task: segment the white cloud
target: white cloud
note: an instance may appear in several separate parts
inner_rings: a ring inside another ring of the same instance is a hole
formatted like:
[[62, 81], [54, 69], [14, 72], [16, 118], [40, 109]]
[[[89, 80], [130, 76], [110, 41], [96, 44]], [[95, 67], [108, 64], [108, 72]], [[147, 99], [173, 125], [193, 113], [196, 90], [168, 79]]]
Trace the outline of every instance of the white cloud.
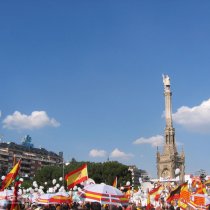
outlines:
[[94, 157], [104, 157], [108, 154], [107, 153], [105, 150], [101, 150], [93, 149], [89, 152], [89, 156]]
[[164, 142], [164, 137], [161, 135], [157, 135], [149, 138], [146, 138], [142, 137], [134, 141], [133, 144], [149, 144], [153, 147], [162, 146]]
[[129, 153], [129, 154], [124, 153], [126, 152], [121, 151], [117, 148], [115, 149], [111, 152], [110, 157], [115, 158], [129, 159], [133, 157], [134, 155]]
[[183, 106], [178, 109], [176, 113], [173, 114], [173, 121], [177, 123], [190, 130], [197, 132], [210, 132], [210, 99], [207, 100], [202, 102], [200, 105], [192, 107]]
[[3, 127], [9, 129], [15, 129], [19, 130], [26, 129], [31, 129], [29, 130], [41, 128], [47, 126], [57, 127], [61, 124], [51, 117], [50, 119], [45, 111], [34, 111], [29, 115], [23, 114], [18, 111], [15, 111], [12, 115], [8, 115], [3, 121]]

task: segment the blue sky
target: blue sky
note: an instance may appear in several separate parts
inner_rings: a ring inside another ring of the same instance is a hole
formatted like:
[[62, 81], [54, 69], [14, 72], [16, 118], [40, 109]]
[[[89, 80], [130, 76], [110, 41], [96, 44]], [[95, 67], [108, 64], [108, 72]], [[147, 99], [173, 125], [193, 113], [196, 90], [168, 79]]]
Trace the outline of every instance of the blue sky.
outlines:
[[[164, 105], [162, 74], [169, 74], [171, 81], [174, 125], [178, 150], [184, 149], [186, 156], [186, 173], [194, 173], [202, 168], [210, 173], [209, 145], [210, 139], [210, 11], [210, 2], [206, 0], [202, 1], [185, 0], [171, 1], [166, 0], [154, 1], [136, 1], [115, 0], [97, 1], [70, 1], [38, 0], [36, 1], [5, 1], [0, 3], [0, 59], [1, 133], [3, 141], [13, 141], [19, 143], [26, 134], [31, 135], [35, 147], [42, 147], [56, 152], [63, 151], [66, 162], [73, 157], [77, 160], [100, 161], [115, 160], [147, 170], [152, 177], [156, 177], [156, 145], [163, 141], [165, 122], [163, 115]], [[139, 139], [140, 144], [133, 144]]]

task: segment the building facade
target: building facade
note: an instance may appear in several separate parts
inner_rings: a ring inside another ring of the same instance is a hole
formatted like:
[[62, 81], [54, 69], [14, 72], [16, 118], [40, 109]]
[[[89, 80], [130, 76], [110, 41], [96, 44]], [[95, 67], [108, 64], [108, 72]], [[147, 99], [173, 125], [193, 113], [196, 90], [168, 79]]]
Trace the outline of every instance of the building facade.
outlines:
[[30, 177], [34, 176], [36, 171], [42, 167], [45, 166], [53, 166], [61, 164], [63, 164], [63, 154], [61, 153], [57, 154], [55, 153], [42, 148], [38, 148], [28, 147], [11, 142], [2, 142], [4, 143], [0, 143], [0, 166], [1, 174], [9, 172], [12, 168], [15, 162], [17, 162], [20, 158], [21, 160], [20, 175], [24, 177]]
[[164, 139], [164, 145], [162, 155], [158, 150], [157, 153], [157, 175], [159, 179], [163, 178], [164, 179], [172, 179], [178, 177], [179, 177], [180, 181], [184, 181], [185, 167], [185, 155], [183, 149], [181, 153], [182, 154], [178, 154], [176, 145], [175, 136], [175, 129], [173, 128], [172, 117], [172, 93], [170, 87], [170, 79], [168, 75], [163, 75], [164, 90], [165, 102], [165, 117], [166, 123]]

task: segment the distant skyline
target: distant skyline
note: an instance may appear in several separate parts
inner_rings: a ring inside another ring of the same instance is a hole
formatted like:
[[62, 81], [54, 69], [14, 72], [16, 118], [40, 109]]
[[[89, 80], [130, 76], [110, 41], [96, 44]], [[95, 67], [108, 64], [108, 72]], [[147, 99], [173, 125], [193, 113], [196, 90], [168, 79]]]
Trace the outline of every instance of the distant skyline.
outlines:
[[35, 147], [42, 147], [55, 152], [63, 151], [65, 160], [70, 160], [103, 162], [109, 160], [115, 160], [128, 165], [135, 165], [139, 168], [146, 170], [151, 177], [156, 177], [156, 157], [157, 145], [161, 152], [164, 139], [165, 120], [164, 115], [164, 89], [162, 79], [162, 74], [168, 74], [171, 80], [173, 124], [178, 151], [184, 149], [186, 157], [186, 167], [185, 172], [189, 174], [204, 169], [210, 175], [210, 160], [206, 159], [210, 142], [210, 20], [210, 2], [206, 0], [197, 2], [193, 0], [179, 1], [160, 0], [142, 1], [135, 0], [131, 1], [119, 0], [98, 1], [94, 0], [82, 1], [39, 1], [5, 2], [0, 2], [0, 77], [1, 85], [0, 94], [1, 98], [0, 109], [1, 128], [0, 132], [2, 141], [13, 141], [21, 144], [21, 139], [27, 134], [31, 136]]

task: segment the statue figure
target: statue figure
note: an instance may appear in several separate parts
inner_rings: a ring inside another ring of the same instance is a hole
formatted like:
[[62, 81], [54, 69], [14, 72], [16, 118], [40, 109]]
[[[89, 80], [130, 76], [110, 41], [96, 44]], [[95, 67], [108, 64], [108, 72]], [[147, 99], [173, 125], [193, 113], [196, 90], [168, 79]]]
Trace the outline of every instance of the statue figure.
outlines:
[[32, 143], [32, 138], [28, 135], [26, 135], [22, 140], [22, 145], [28, 148], [33, 148], [34, 146]]
[[162, 75], [163, 79], [164, 86], [170, 86], [170, 79], [168, 75], [163, 75], [165, 74]]

